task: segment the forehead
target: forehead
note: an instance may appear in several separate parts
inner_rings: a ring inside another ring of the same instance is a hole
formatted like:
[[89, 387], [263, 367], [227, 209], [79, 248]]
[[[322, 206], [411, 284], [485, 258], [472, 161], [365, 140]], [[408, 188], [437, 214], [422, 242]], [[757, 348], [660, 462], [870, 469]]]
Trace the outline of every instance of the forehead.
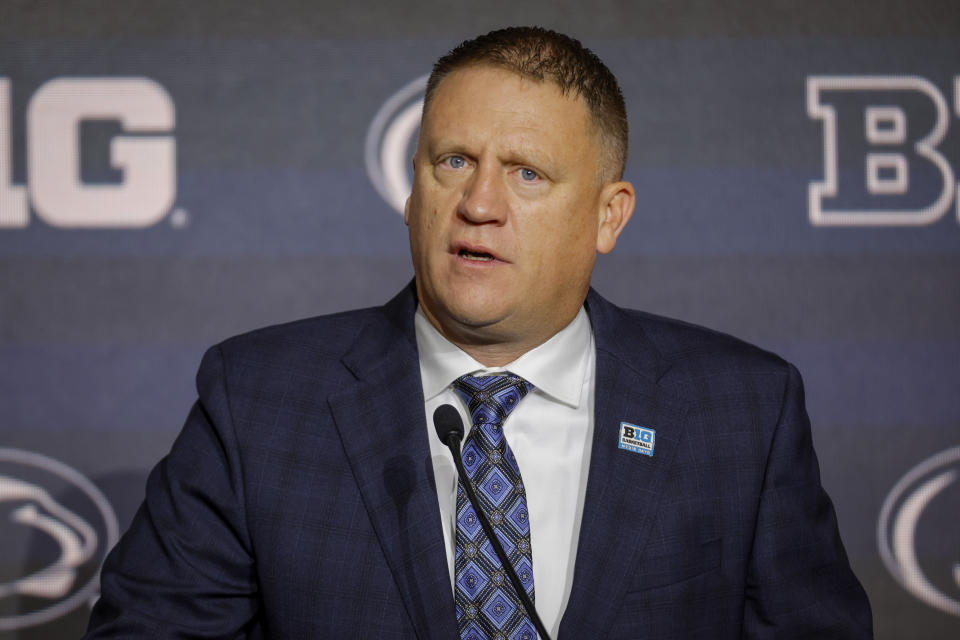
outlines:
[[594, 128], [587, 105], [579, 95], [563, 93], [558, 85], [551, 81], [524, 77], [512, 71], [489, 65], [480, 65], [458, 69], [450, 73], [439, 82], [424, 113], [422, 131], [428, 135], [487, 136], [515, 136], [521, 138], [537, 138], [536, 142], [554, 141], [558, 144], [578, 143], [577, 147], [594, 143]]

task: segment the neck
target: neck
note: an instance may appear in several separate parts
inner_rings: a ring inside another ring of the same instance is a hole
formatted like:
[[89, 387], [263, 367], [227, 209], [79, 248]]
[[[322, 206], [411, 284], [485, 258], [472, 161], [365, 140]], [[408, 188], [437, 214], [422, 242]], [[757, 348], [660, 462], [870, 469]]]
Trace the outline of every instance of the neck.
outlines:
[[452, 340], [451, 341], [473, 358], [482, 364], [488, 367], [501, 367], [514, 361], [539, 344], [524, 348], [518, 346], [505, 344], [476, 345], [460, 343]]

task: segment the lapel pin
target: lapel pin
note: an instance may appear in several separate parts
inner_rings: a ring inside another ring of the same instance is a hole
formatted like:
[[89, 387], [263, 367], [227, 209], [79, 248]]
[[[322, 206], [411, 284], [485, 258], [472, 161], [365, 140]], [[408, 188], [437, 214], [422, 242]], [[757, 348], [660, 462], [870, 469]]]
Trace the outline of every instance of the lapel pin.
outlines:
[[649, 456], [653, 456], [655, 441], [655, 430], [653, 429], [625, 422], [621, 422], [619, 436], [619, 448]]

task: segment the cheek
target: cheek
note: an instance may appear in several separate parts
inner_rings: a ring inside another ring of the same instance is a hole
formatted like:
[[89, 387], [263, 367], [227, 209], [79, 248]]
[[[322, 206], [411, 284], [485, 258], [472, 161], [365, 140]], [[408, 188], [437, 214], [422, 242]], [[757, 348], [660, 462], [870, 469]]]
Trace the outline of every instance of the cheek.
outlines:
[[430, 192], [419, 185], [416, 185], [410, 199], [410, 205], [408, 209], [408, 223], [412, 231], [419, 233], [431, 227], [437, 213], [437, 209], [435, 199], [430, 197]]
[[[532, 258], [531, 263], [536, 271], [534, 278], [544, 283], [557, 278], [562, 278], [566, 272], [570, 256], [569, 247], [571, 240], [568, 229], [561, 225], [553, 225], [539, 224], [534, 231], [530, 231], [521, 253], [525, 252]], [[545, 288], [543, 292], [547, 294]]]
[[425, 226], [435, 224], [436, 219], [440, 216], [441, 212], [449, 208], [449, 203], [454, 200], [451, 192], [441, 188], [428, 178], [423, 182], [427, 183], [418, 185], [415, 189], [417, 195], [414, 199], [415, 206], [412, 212], [414, 216], [420, 219], [420, 224]]
[[552, 215], [545, 215], [540, 217], [535, 232], [537, 243], [548, 256], [552, 255], [572, 257], [582, 255], [586, 250], [595, 248], [597, 228], [593, 219], [582, 213], [580, 208], [579, 212], [569, 211], [564, 214], [558, 211]]
[[581, 279], [590, 272], [595, 261], [597, 229], [593, 221], [583, 214], [565, 216], [561, 223], [544, 230], [541, 244], [543, 268], [553, 270], [554, 274], [546, 273], [545, 277], [555, 279], [562, 285]]

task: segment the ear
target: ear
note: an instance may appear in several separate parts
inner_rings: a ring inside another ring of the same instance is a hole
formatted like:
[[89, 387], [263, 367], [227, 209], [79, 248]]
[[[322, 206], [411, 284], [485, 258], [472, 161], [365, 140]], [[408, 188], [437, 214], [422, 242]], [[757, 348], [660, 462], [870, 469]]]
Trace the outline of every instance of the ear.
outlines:
[[[410, 213], [412, 192], [407, 198], [404, 205], [404, 210], [403, 217], [405, 225], [409, 226]], [[414, 176], [416, 176], [417, 163], [416, 162], [416, 156], [411, 158], [412, 169], [413, 167]]]
[[631, 182], [619, 181], [604, 186], [601, 192], [601, 205], [598, 218], [597, 251], [602, 254], [606, 254], [612, 251], [620, 234], [632, 216], [635, 204], [635, 192]]

